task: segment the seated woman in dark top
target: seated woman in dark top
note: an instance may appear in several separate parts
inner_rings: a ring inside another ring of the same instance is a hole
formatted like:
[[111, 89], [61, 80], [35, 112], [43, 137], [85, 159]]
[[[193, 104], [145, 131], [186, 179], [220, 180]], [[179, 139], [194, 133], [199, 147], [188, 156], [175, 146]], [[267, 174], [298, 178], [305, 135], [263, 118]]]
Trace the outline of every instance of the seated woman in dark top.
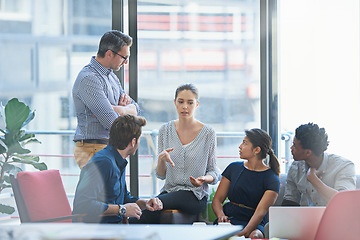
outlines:
[[[212, 205], [214, 212], [217, 217], [217, 222], [229, 222], [235, 225], [242, 225], [245, 227], [239, 235], [249, 238], [264, 238], [264, 226], [267, 221], [266, 217], [269, 207], [274, 204], [277, 198], [280, 186], [279, 175], [279, 163], [271, 148], [272, 139], [264, 130], [258, 129], [252, 129], [248, 131], [245, 131], [246, 135], [242, 143], [239, 147], [240, 151], [240, 158], [246, 160], [242, 162], [233, 162], [226, 168], [222, 174], [222, 178], [213, 200]], [[264, 161], [267, 155], [270, 155], [269, 166], [265, 165]], [[223, 206], [223, 204], [227, 196], [230, 201]]]

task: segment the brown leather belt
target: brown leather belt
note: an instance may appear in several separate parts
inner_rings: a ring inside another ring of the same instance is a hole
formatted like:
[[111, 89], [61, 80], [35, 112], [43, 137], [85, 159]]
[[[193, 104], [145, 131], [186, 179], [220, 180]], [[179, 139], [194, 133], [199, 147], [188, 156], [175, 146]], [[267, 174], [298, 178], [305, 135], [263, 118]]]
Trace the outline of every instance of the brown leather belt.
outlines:
[[255, 209], [251, 207], [249, 207], [245, 205], [233, 202], [230, 202], [230, 203], [238, 206], [244, 208], [252, 210], [256, 211], [255, 210]]
[[88, 143], [99, 144], [103, 144], [107, 145], [108, 144], [108, 140], [104, 139], [86, 139], [82, 140], [77, 140], [74, 142]]

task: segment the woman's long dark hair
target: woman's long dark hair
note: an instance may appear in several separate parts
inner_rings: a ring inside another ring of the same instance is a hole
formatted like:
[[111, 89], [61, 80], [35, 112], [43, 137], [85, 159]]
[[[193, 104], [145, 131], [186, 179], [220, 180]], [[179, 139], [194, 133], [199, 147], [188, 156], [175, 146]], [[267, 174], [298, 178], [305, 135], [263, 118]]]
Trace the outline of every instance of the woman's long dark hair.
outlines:
[[245, 132], [247, 137], [248, 137], [254, 148], [256, 147], [260, 147], [261, 151], [259, 154], [260, 154], [261, 159], [267, 158], [265, 157], [268, 153], [270, 157], [269, 164], [270, 168], [279, 176], [280, 172], [280, 167], [279, 162], [272, 149], [271, 150], [272, 140], [268, 133], [262, 129], [254, 128], [255, 129], [247, 130]]

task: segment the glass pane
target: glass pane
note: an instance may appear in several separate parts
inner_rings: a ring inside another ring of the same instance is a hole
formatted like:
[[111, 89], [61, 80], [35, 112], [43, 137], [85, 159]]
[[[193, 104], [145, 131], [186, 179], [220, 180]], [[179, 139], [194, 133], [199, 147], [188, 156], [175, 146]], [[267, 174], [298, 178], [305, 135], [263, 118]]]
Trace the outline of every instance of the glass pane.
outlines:
[[0, 0], [0, 33], [28, 34], [31, 32], [31, 28], [32, 24], [31, 20], [32, 16], [31, 14], [32, 4], [31, 6], [32, 1], [26, 0]]
[[287, 0], [279, 2], [279, 68], [281, 100], [280, 102], [282, 130], [294, 132], [299, 125], [310, 122], [316, 123], [327, 131], [330, 143], [328, 148], [329, 152], [349, 158], [357, 165], [357, 173], [360, 170], [357, 149], [359, 130], [358, 126], [360, 121], [360, 72], [359, 68], [360, 64], [359, 45], [360, 27], [359, 0], [340, 1], [332, 0], [321, 0], [317, 1], [305, 0]]
[[71, 15], [72, 21], [70, 25], [72, 28], [72, 33], [75, 35], [86, 35], [99, 36], [99, 33], [103, 33], [100, 36], [107, 31], [111, 30], [111, 25], [112, 9], [111, 0], [102, 1], [94, 0], [73, 0], [72, 2], [73, 8], [69, 11], [73, 14]]
[[23, 42], [18, 39], [19, 41], [9, 39], [0, 41], [0, 89], [4, 89], [2, 92], [2, 96], [6, 91], [5, 89], [11, 89], [12, 84], [26, 85], [28, 87], [34, 85], [34, 70], [32, 65], [33, 55], [35, 48], [34, 44], [28, 43]]
[[[44, 0], [0, 0], [0, 101], [4, 106], [8, 100], [15, 97], [30, 105], [31, 110], [35, 110], [35, 117], [26, 128], [30, 131], [41, 131], [35, 135], [40, 140], [41, 144], [34, 143], [27, 145], [33, 154], [40, 155], [40, 160], [46, 163], [50, 169], [60, 169], [66, 191], [70, 194], [74, 193], [80, 171], [73, 158], [74, 141], [72, 133], [59, 135], [57, 131], [62, 130], [74, 130], [77, 123], [75, 117], [71, 92], [73, 83], [82, 67], [89, 63], [91, 56], [96, 55], [99, 41], [104, 32], [111, 29], [111, 0], [100, 1], [79, 0], [54, 0], [50, 1]], [[26, 166], [25, 170], [35, 170], [31, 167]]]
[[[203, 122], [212, 126], [218, 134], [233, 132], [240, 132], [246, 129], [260, 126], [259, 85], [260, 70], [259, 33], [259, 1], [197, 1], [186, 0], [182, 1], [138, 1], [139, 73], [139, 102], [143, 114], [148, 121], [146, 129], [150, 131], [157, 129], [164, 123], [178, 118], [173, 102], [176, 87], [185, 83], [193, 83], [198, 87], [200, 95], [200, 104], [195, 117]], [[219, 137], [217, 151], [219, 168], [223, 170], [228, 164], [238, 158], [238, 148], [242, 137]], [[140, 171], [149, 174], [151, 168], [146, 164], [146, 169], [142, 167], [143, 156], [153, 155], [147, 144], [140, 147]], [[147, 195], [151, 190], [140, 184], [140, 195]]]
[[64, 81], [67, 77], [69, 69], [69, 61], [68, 52], [66, 47], [60, 45], [55, 47], [51, 46], [44, 46], [39, 49], [39, 59], [42, 59], [39, 63], [39, 82], [60, 81]]

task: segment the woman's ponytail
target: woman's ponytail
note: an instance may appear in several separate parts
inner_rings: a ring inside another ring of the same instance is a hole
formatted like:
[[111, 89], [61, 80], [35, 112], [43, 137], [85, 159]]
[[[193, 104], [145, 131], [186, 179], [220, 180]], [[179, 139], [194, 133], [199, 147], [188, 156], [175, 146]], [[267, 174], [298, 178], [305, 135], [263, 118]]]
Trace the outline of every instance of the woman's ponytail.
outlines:
[[269, 165], [272, 170], [279, 176], [280, 174], [280, 166], [279, 162], [272, 149], [271, 148], [268, 152], [270, 158], [269, 161]]

